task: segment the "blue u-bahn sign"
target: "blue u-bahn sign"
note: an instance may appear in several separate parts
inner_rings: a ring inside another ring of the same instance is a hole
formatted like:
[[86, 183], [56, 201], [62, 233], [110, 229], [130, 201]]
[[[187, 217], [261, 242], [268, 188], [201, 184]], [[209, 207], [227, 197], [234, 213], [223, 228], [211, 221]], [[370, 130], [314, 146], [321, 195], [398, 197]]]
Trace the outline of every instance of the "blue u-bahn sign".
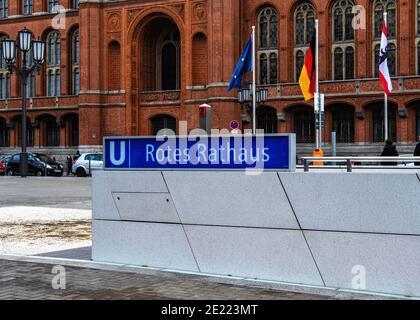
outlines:
[[112, 137], [104, 139], [105, 169], [110, 170], [261, 170], [294, 171], [296, 167], [296, 139], [294, 134], [288, 135], [256, 135], [198, 136], [181, 137], [177, 136], [161, 137]]

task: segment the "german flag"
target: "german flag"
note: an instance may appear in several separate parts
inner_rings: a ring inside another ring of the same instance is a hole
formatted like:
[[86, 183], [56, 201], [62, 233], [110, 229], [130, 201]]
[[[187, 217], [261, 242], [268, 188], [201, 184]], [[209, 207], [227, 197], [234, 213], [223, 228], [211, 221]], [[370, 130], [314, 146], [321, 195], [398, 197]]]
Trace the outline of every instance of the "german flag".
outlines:
[[315, 31], [311, 41], [310, 46], [307, 52], [304, 65], [300, 77], [299, 82], [305, 101], [313, 100], [315, 94], [316, 72], [316, 31]]

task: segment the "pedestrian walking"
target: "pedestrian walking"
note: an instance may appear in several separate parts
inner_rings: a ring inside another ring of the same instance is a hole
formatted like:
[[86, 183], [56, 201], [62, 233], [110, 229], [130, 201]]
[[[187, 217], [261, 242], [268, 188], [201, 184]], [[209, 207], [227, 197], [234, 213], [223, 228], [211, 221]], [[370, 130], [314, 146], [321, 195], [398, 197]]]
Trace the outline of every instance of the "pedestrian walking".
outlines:
[[[396, 145], [390, 140], [388, 140], [385, 145], [384, 150], [381, 155], [381, 157], [399, 157], [399, 153], [398, 153]], [[397, 161], [396, 163], [388, 162], [384, 162], [383, 161], [382, 166], [396, 166], [398, 165]]]
[[73, 160], [76, 161], [81, 157], [80, 151], [77, 151], [75, 155], [73, 156]]
[[67, 156], [67, 176], [71, 176], [72, 174], [72, 170], [73, 160], [72, 156], [68, 155], [70, 156]]

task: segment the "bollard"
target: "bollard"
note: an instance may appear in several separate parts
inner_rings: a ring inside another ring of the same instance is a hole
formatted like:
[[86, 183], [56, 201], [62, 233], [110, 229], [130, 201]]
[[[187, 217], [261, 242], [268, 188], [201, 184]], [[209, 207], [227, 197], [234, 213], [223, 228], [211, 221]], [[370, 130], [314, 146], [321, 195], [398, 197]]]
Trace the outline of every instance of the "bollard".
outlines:
[[89, 159], [89, 172], [88, 176], [91, 177], [92, 177], [91, 166], [91, 159]]
[[[337, 157], [337, 136], [336, 132], [332, 132], [331, 135], [331, 141], [332, 151], [332, 155], [333, 157]], [[332, 165], [335, 166], [338, 164], [334, 162]]]
[[349, 158], [347, 161], [347, 171], [348, 173], [352, 173], [353, 171], [353, 167], [352, 162]]
[[304, 172], [309, 172], [309, 163], [307, 159], [304, 159]]
[[[324, 157], [324, 151], [321, 149], [315, 149], [313, 153], [313, 157], [322, 158]], [[313, 162], [313, 165], [316, 166], [320, 166], [320, 167], [324, 166], [324, 162]]]

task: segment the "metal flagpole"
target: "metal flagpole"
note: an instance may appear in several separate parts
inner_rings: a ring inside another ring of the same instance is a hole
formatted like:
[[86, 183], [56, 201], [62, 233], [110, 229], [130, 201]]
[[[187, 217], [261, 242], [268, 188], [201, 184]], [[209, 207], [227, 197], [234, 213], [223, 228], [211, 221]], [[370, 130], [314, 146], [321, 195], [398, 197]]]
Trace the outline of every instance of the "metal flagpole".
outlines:
[[315, 99], [319, 101], [314, 102], [318, 105], [318, 109], [319, 122], [318, 126], [316, 128], [316, 149], [319, 149], [321, 145], [322, 136], [321, 135], [322, 128], [321, 121], [321, 108], [320, 104], [319, 83], [319, 35], [318, 28], [319, 24], [319, 20], [317, 19], [315, 20], [316, 36], [316, 52], [315, 56], [316, 70], [316, 75], [315, 92], [316, 92]]
[[257, 107], [256, 102], [256, 40], [256, 28], [254, 25], [252, 28], [252, 55], [253, 53], [252, 62], [253, 78], [252, 87], [253, 107], [253, 134], [255, 135], [257, 130], [256, 117], [256, 111]]
[[385, 99], [384, 118], [385, 136], [385, 142], [389, 140], [389, 131], [388, 108], [388, 97], [386, 93], [385, 94]]
[[[388, 112], [388, 97], [386, 93], [384, 93], [384, 98], [385, 96], [384, 103], [384, 119], [385, 137], [385, 141], [388, 141], [389, 139], [389, 131]], [[387, 24], [387, 13], [385, 10], [384, 15], [384, 22], [386, 26]], [[386, 63], [388, 63], [387, 60]]]

